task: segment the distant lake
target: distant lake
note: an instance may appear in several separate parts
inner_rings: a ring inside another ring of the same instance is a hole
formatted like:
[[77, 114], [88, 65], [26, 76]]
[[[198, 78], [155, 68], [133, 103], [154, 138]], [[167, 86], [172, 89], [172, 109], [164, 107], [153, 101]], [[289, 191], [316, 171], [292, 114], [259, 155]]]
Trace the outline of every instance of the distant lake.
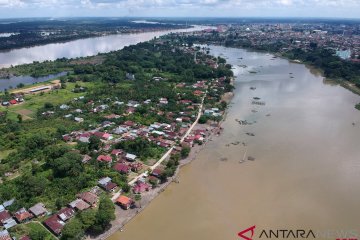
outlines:
[[0, 52], [0, 68], [8, 67], [22, 64], [31, 63], [35, 61], [55, 60], [59, 58], [70, 58], [85, 57], [122, 49], [127, 46], [150, 40], [157, 37], [173, 32], [190, 32], [210, 28], [206, 26], [194, 26], [193, 28], [151, 32], [131, 34], [125, 34], [113, 35], [83, 39], [81, 39], [63, 43], [56, 43], [43, 45]]
[[63, 73], [49, 75], [44, 77], [35, 78], [30, 76], [15, 76], [8, 79], [0, 79], [0, 91], [2, 91], [6, 89], [9, 89], [10, 87], [15, 88], [18, 84], [22, 83], [26, 85], [34, 84], [35, 83], [39, 82], [43, 82], [56, 78], [63, 76], [67, 74], [66, 72], [61, 72]]

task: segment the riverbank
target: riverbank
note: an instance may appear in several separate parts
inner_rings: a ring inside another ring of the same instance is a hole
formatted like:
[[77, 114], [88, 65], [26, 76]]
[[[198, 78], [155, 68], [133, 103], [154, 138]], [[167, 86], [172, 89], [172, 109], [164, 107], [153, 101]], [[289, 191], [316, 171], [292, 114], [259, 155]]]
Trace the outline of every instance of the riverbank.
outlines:
[[[278, 58], [284, 59], [292, 63], [297, 64], [302, 64], [311, 69], [313, 69], [320, 73], [323, 78], [324, 76], [325, 80], [327, 80], [336, 82], [336, 83], [345, 88], [358, 95], [360, 95], [360, 88], [356, 86], [353, 82], [343, 79], [331, 79], [326, 77], [323, 69], [317, 67], [310, 63], [295, 59], [292, 59], [286, 56], [285, 54], [278, 52], [263, 50], [258, 49], [254, 48], [237, 46], [226, 46], [222, 44], [218, 44], [212, 43], [212, 45], [216, 46], [220, 46], [229, 48], [244, 49], [250, 52], [259, 53], [263, 53], [263, 54], [267, 53], [272, 54]], [[201, 44], [199, 45], [203, 45], [205, 44]]]
[[[197, 156], [215, 136], [219, 136], [222, 131], [222, 124], [225, 120], [228, 112], [228, 108], [223, 112], [222, 119], [219, 123], [211, 122], [204, 124], [197, 123], [199, 119], [202, 114], [203, 106], [203, 102], [206, 95], [203, 97], [198, 116], [193, 125], [189, 129], [188, 131], [181, 140], [181, 143], [193, 130], [202, 130], [206, 132], [205, 141], [201, 144], [196, 144], [192, 147], [190, 152], [188, 156], [180, 161], [179, 165], [174, 175], [170, 178], [164, 183], [149, 191], [141, 194], [141, 199], [136, 203], [136, 207], [132, 209], [125, 210], [119, 207], [115, 207], [115, 220], [111, 223], [111, 227], [102, 234], [97, 236], [93, 236], [89, 235], [86, 239], [91, 240], [102, 240], [106, 239], [118, 231], [123, 231], [126, 224], [127, 224], [132, 220], [140, 213], [157, 197], [172, 183], [180, 183], [177, 178], [182, 168], [190, 163], [195, 160]], [[229, 104], [234, 95], [234, 92], [227, 92], [222, 96], [222, 100]], [[234, 85], [234, 80], [232, 77], [231, 84]], [[140, 174], [136, 179], [130, 181], [133, 182], [141, 176]], [[116, 193], [112, 199], [115, 200]], [[170, 151], [174, 148], [172, 148], [168, 151]], [[161, 160], [157, 161], [161, 163]]]
[[29, 64], [35, 62], [53, 61], [57, 59], [65, 58], [70, 59], [86, 57], [98, 55], [100, 53], [108, 53], [114, 51], [120, 50], [124, 47], [151, 40], [155, 37], [159, 37], [171, 33], [177, 33], [198, 31], [206, 29], [211, 27], [199, 25], [194, 25], [190, 28], [185, 28], [160, 31], [152, 31], [139, 33], [110, 35], [75, 40], [63, 43], [54, 43], [26, 48], [17, 49], [7, 52], [0, 52], [0, 69], [23, 64]]
[[[241, 68], [234, 70], [237, 77], [235, 93], [224, 124], [224, 132], [218, 137], [214, 137], [197, 156], [195, 161], [181, 171], [178, 177], [180, 184], [172, 184], [142, 213], [127, 224], [124, 232], [119, 232], [112, 236], [111, 240], [130, 240], [153, 239], [163, 240], [204, 239], [212, 240], [225, 239], [235, 239], [242, 227], [255, 225], [259, 228], [277, 228], [296, 229], [302, 226], [314, 229], [339, 229], [358, 228], [355, 223], [359, 214], [352, 213], [360, 198], [360, 192], [354, 188], [359, 171], [357, 157], [360, 151], [356, 145], [360, 128], [351, 124], [351, 120], [359, 119], [359, 113], [349, 103], [354, 103], [359, 97], [339, 86], [325, 85], [321, 76], [312, 74], [304, 65], [290, 64], [282, 59], [271, 60], [264, 54], [250, 53], [240, 50], [209, 46], [214, 56], [224, 53], [229, 58], [228, 62], [235, 66], [243, 63], [255, 68], [263, 66], [260, 74], [251, 74]], [[259, 97], [267, 103], [263, 106], [251, 105], [252, 97]], [[245, 152], [256, 160], [239, 163]], [[254, 124], [240, 125], [235, 119], [246, 120]], [[246, 146], [230, 143], [245, 142]], [[248, 136], [246, 132], [252, 132], [256, 136]], [[289, 72], [293, 72], [294, 78], [289, 78]], [[240, 64], [239, 57], [244, 57]]]
[[196, 145], [192, 147], [190, 152], [188, 156], [184, 159], [180, 160], [180, 163], [174, 175], [170, 178], [166, 182], [151, 190], [142, 194], [141, 196], [141, 200], [136, 202], [136, 207], [132, 209], [125, 210], [119, 207], [115, 207], [115, 213], [116, 219], [111, 223], [111, 227], [104, 233], [100, 235], [96, 236], [87, 236], [86, 239], [91, 240], [102, 240], [106, 239], [112, 235], [116, 232], [126, 230], [125, 227], [128, 223], [140, 213], [154, 200], [172, 183], [181, 184], [177, 179], [180, 172], [183, 167], [189, 164], [196, 159], [197, 155], [204, 149], [208, 142], [213, 140], [213, 139], [218, 133], [220, 128], [220, 124], [218, 127], [213, 127], [209, 124], [201, 124], [197, 123], [194, 128], [194, 130], [207, 130], [208, 135], [206, 137], [207, 140], [201, 145]]
[[184, 26], [186, 25], [176, 26], [174, 25], [173, 27], [141, 28], [129, 28], [120, 32], [118, 30], [108, 31], [103, 32], [101, 31], [92, 32], [85, 34], [76, 34], [68, 36], [62, 36], [56, 35], [57, 38], [53, 38], [39, 39], [35, 42], [31, 42], [19, 44], [18, 43], [12, 46], [0, 46], [0, 53], [10, 52], [11, 51], [25, 48], [29, 48], [38, 46], [42, 46], [50, 44], [56, 44], [65, 43], [78, 40], [93, 38], [100, 37], [104, 37], [113, 35], [136, 34], [151, 32], [164, 31], [169, 31], [181, 29], [187, 29], [192, 27], [190, 26]]

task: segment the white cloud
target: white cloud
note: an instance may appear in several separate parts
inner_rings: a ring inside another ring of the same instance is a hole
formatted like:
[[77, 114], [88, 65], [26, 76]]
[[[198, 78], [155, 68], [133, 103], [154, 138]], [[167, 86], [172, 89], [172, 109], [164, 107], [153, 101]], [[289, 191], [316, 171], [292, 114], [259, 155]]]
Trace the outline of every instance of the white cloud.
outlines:
[[[85, 15], [90, 16], [94, 15], [99, 16], [128, 16], [129, 13], [136, 16], [236, 16], [240, 17], [245, 16], [288, 16], [307, 17], [310, 13], [315, 17], [319, 16], [342, 17], [359, 17], [360, 7], [360, 0], [0, 0], [0, 18], [2, 15], [11, 16], [11, 13], [6, 9], [11, 8], [18, 12], [22, 8], [26, 14], [31, 14], [43, 16], [45, 14], [56, 15], [78, 16]], [[345, 13], [346, 11], [351, 12], [351, 16]], [[26, 9], [33, 10], [26, 13]]]
[[23, 4], [25, 3], [20, 0], [0, 0], [0, 7], [7, 7], [5, 8], [11, 7], [9, 8], [14, 7], [19, 7], [25, 5]]

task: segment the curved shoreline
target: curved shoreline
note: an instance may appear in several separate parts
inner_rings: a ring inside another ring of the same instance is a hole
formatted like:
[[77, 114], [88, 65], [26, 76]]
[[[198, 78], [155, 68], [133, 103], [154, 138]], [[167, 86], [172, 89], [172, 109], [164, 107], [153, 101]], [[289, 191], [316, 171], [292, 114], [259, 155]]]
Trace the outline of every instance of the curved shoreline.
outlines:
[[[140, 207], [134, 208], [135, 209], [124, 210], [119, 207], [116, 207], [116, 218], [112, 223], [111, 227], [104, 233], [98, 236], [87, 236], [86, 239], [97, 240], [104, 240], [110, 237], [118, 231], [120, 231], [127, 224], [132, 220], [140, 213], [154, 200], [172, 183], [179, 183], [177, 179], [181, 169], [185, 166], [189, 164], [196, 159], [197, 155], [206, 147], [208, 142], [212, 140], [216, 133], [216, 129], [220, 127], [223, 121], [223, 120], [219, 123], [219, 127], [212, 127], [210, 133], [207, 137], [207, 141], [201, 145], [197, 145], [192, 148], [189, 156], [184, 159], [180, 160], [180, 163], [175, 173], [172, 177], [168, 179], [168, 181], [162, 184], [156, 188], [142, 194], [142, 198], [141, 200]], [[125, 213], [127, 216], [123, 217], [118, 216]], [[226, 118], [226, 111], [223, 117]], [[197, 123], [195, 126], [202, 125]]]
[[[204, 150], [208, 142], [213, 140], [213, 137], [222, 129], [221, 127], [223, 123], [226, 119], [230, 105], [228, 105], [223, 114], [222, 119], [217, 125], [217, 127], [214, 127], [209, 124], [200, 124], [196, 122], [193, 128], [201, 127], [210, 130], [206, 131], [209, 133], [206, 137], [206, 141], [201, 145], [196, 145], [192, 147], [190, 152], [188, 156], [184, 159], [180, 160], [179, 165], [174, 175], [166, 182], [162, 184], [156, 188], [142, 194], [140, 206], [134, 209], [124, 210], [117, 206], [115, 210], [116, 219], [111, 223], [111, 227], [104, 233], [100, 235], [96, 236], [87, 236], [86, 239], [97, 240], [103, 240], [107, 239], [117, 232], [124, 228], [124, 226], [134, 219], [138, 214], [145, 210], [147, 206], [161, 194], [170, 184], [175, 183], [180, 183], [177, 179], [180, 173], [181, 168], [193, 162], [201, 151]], [[225, 101], [229, 104], [235, 93], [231, 92], [232, 93]], [[128, 215], [124, 217], [119, 216], [122, 214]], [[234, 84], [234, 78], [231, 83]], [[227, 95], [226, 92], [223, 96]]]

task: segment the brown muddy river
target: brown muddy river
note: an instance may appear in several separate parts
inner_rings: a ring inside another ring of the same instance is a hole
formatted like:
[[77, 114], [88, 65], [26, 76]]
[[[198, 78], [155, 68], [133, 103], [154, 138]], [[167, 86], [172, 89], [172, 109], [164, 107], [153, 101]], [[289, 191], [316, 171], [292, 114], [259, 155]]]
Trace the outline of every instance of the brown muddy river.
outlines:
[[[237, 76], [235, 94], [227, 118], [223, 125], [225, 129], [222, 135], [213, 139], [190, 165], [183, 168], [179, 176], [180, 184], [172, 184], [141, 213], [126, 225], [123, 232], [118, 232], [109, 239], [114, 240], [199, 240], [236, 240], [238, 232], [256, 224], [254, 239], [258, 239], [261, 229], [304, 229], [318, 231], [328, 235], [317, 236], [317, 239], [335, 239], [338, 230], [360, 234], [360, 112], [354, 108], [355, 103], [360, 102], [360, 97], [343, 88], [324, 83], [323, 78], [300, 64], [294, 64], [279, 58], [272, 60], [272, 56], [238, 49], [219, 47], [211, 47], [212, 55], [221, 55], [237, 68], [233, 70]], [[263, 106], [251, 104], [253, 97], [258, 97], [267, 104]], [[246, 158], [251, 155], [256, 160], [239, 163], [246, 151]], [[246, 120], [253, 125], [240, 125], [235, 119]], [[245, 68], [237, 66], [244, 64], [249, 67]], [[246, 135], [252, 132], [255, 136]], [[228, 161], [220, 161], [225, 157]], [[258, 73], [248, 73], [252, 70]], [[249, 89], [256, 86], [256, 90]], [[233, 146], [234, 142], [241, 142]]]

